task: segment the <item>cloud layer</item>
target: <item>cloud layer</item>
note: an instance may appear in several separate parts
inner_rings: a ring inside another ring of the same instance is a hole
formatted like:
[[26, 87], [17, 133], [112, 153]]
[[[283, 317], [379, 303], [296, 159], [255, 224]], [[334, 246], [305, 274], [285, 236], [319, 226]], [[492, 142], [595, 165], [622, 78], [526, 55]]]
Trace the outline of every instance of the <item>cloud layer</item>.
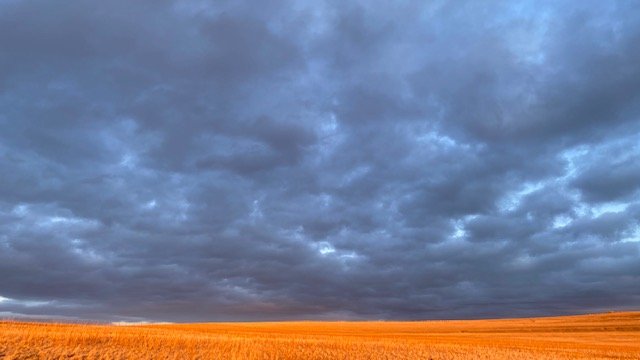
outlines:
[[640, 11], [632, 2], [571, 1], [519, 2], [241, 1], [65, 1], [1, 0], [0, 6], [0, 316], [51, 316], [103, 320], [207, 321], [216, 320], [327, 318], [407, 319], [538, 315], [630, 308], [640, 303]]

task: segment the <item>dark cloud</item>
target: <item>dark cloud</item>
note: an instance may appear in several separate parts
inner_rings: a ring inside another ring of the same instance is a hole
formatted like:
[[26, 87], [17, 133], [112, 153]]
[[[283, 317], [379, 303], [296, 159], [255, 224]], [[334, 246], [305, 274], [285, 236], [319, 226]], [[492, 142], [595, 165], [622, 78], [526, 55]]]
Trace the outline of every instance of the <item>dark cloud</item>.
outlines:
[[431, 3], [265, 1], [258, 4], [246, 2], [68, 1], [62, 3], [28, 0], [0, 2], [0, 315], [115, 320], [205, 321], [209, 320], [331, 318], [443, 318], [556, 314], [637, 307], [640, 276], [640, 66], [640, 12], [631, 2], [479, 2]]

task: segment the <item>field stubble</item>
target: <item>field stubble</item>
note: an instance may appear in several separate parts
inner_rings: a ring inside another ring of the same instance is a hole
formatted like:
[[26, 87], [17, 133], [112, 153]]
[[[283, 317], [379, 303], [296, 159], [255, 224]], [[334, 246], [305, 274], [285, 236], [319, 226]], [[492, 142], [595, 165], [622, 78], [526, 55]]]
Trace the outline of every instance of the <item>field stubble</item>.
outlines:
[[627, 312], [561, 317], [463, 321], [369, 322], [298, 322], [181, 324], [128, 326], [31, 323], [7, 321], [0, 322], [0, 359], [7, 359], [526, 359], [640, 359], [640, 312]]

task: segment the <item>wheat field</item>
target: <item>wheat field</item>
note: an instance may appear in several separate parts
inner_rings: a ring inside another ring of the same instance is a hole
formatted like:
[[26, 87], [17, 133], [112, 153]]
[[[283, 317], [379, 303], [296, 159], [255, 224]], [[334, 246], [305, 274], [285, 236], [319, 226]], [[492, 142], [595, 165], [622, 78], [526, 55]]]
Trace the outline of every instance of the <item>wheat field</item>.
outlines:
[[613, 313], [559, 317], [512, 319], [452, 321], [380, 322], [281, 322], [259, 323], [214, 323], [123, 326], [39, 323], [7, 321], [0, 322], [0, 358], [5, 359], [640, 359], [640, 312]]

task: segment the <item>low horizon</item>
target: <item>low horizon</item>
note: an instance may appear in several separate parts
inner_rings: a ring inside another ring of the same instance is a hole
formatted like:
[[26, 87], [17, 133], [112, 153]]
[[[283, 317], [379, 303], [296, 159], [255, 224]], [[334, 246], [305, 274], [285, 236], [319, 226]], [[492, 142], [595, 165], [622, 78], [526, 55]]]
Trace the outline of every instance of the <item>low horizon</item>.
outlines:
[[307, 322], [320, 323], [336, 323], [340, 322], [349, 323], [372, 322], [392, 323], [417, 322], [464, 321], [518, 320], [528, 319], [558, 318], [626, 314], [640, 314], [640, 308], [637, 307], [624, 310], [607, 310], [591, 312], [565, 313], [567, 314], [551, 315], [519, 316], [489, 317], [467, 318], [433, 318], [411, 319], [397, 320], [399, 319], [367, 319], [363, 318], [359, 319], [315, 319], [311, 318], [307, 319], [265, 320], [244, 320], [198, 321], [182, 322], [142, 320], [126, 321], [127, 320], [113, 321], [106, 321], [82, 319], [47, 317], [0, 317], [0, 322], [31, 323], [69, 324], [135, 326], [136, 325], [173, 325], [222, 324], [281, 323], [303, 323]]
[[364, 0], [180, 1], [0, 0], [0, 317], [57, 318], [112, 322], [258, 321], [304, 319], [468, 319], [546, 316], [634, 309], [640, 304], [640, 8], [628, 1], [404, 1]]

